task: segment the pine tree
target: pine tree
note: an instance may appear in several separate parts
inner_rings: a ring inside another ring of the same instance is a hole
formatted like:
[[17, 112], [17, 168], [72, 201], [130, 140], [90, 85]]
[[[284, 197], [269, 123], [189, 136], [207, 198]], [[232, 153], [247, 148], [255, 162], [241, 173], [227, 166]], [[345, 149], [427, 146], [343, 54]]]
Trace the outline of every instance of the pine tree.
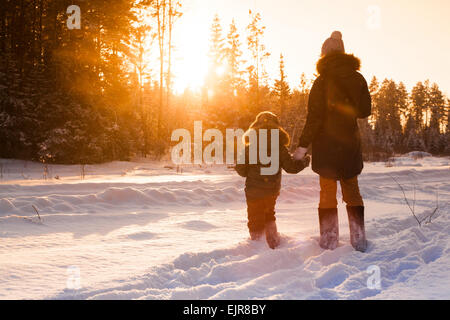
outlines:
[[369, 91], [371, 95], [372, 99], [372, 114], [369, 118], [368, 121], [370, 122], [374, 122], [379, 116], [379, 111], [377, 105], [377, 94], [379, 90], [380, 86], [378, 79], [374, 76], [371, 81], [369, 87]]
[[229, 106], [227, 102], [229, 101], [229, 92], [230, 90], [227, 85], [225, 64], [226, 54], [225, 40], [223, 36], [223, 32], [218, 14], [215, 14], [211, 27], [210, 44], [208, 55], [209, 60], [205, 86], [205, 96], [206, 100], [204, 105], [207, 116], [207, 125], [214, 128], [225, 128], [228, 120]]
[[247, 69], [249, 74], [250, 97], [250, 101], [253, 106], [251, 113], [258, 113], [263, 92], [261, 92], [261, 87], [266, 84], [267, 76], [264, 66], [264, 61], [271, 55], [266, 50], [263, 40], [266, 27], [261, 25], [261, 16], [259, 13], [253, 14], [251, 10], [249, 12], [251, 22], [247, 27], [248, 34], [247, 39], [247, 44], [253, 60], [251, 64]]
[[444, 121], [445, 103], [445, 99], [443, 94], [435, 82], [430, 88], [429, 97], [429, 106], [431, 114], [430, 121], [430, 127], [435, 129], [440, 132], [441, 130], [441, 126], [443, 125]]
[[412, 113], [407, 116], [407, 119], [404, 130], [404, 138], [403, 143], [405, 150], [409, 152], [414, 151], [425, 151], [426, 149], [425, 144], [422, 137], [419, 133], [419, 131], [416, 126], [417, 124], [413, 114]]
[[364, 155], [367, 160], [372, 160], [376, 151], [377, 142], [375, 132], [372, 124], [376, 119], [380, 117], [378, 114], [377, 104], [377, 94], [380, 86], [377, 78], [374, 76], [371, 81], [369, 85], [369, 91], [371, 95], [372, 99], [372, 115], [367, 118], [358, 120], [358, 124], [360, 131], [362, 142], [363, 151]]
[[434, 83], [429, 90], [429, 95], [428, 104], [430, 111], [430, 121], [429, 126], [426, 131], [426, 137], [427, 147], [428, 151], [434, 154], [438, 154], [443, 152], [445, 148], [442, 142], [441, 135], [441, 126], [443, 125], [444, 121], [445, 99], [437, 84]]
[[407, 90], [403, 82], [401, 82], [397, 85], [396, 92], [396, 101], [397, 103], [396, 107], [399, 111], [400, 121], [400, 131], [399, 135], [400, 135], [399, 139], [397, 143], [397, 151], [401, 152], [405, 152], [406, 150], [404, 143], [405, 138], [404, 131], [402, 131], [402, 123], [405, 123], [407, 121], [410, 108], [409, 95]]
[[150, 128], [150, 113], [149, 106], [144, 103], [144, 96], [145, 84], [150, 81], [150, 67], [144, 56], [147, 52], [147, 48], [146, 43], [153, 42], [155, 35], [151, 33], [152, 29], [145, 17], [145, 12], [147, 8], [142, 2], [138, 6], [139, 12], [136, 18], [138, 23], [132, 30], [132, 37], [129, 46], [129, 51], [128, 55], [131, 63], [134, 67], [134, 73], [131, 79], [135, 90], [135, 99], [139, 112], [141, 130], [140, 149], [142, 156], [146, 157], [149, 152], [150, 134], [149, 126]]
[[287, 107], [281, 120], [283, 127], [287, 130], [291, 137], [291, 152], [297, 147], [298, 139], [302, 129], [306, 123], [307, 111], [308, 100], [311, 83], [307, 81], [306, 75], [303, 72], [300, 77], [299, 84], [297, 88], [295, 88], [290, 92]]
[[[223, 66], [225, 55], [225, 44], [222, 32], [223, 33], [219, 17], [216, 13], [211, 28], [210, 46], [208, 55], [209, 59], [209, 66], [208, 70], [207, 83], [210, 89], [211, 90], [217, 90], [224, 72]], [[216, 92], [213, 93], [216, 94]]]
[[378, 79], [374, 76], [373, 77], [371, 80], [369, 87], [369, 91], [371, 94], [372, 95], [376, 94], [378, 92], [380, 84], [379, 83]]
[[239, 89], [243, 88], [244, 82], [242, 78], [243, 73], [242, 66], [243, 62], [242, 57], [243, 53], [241, 49], [240, 36], [238, 33], [234, 18], [233, 18], [227, 37], [227, 46], [225, 49], [225, 57], [227, 64], [228, 85], [231, 90], [230, 94], [237, 95]]
[[388, 153], [392, 154], [397, 150], [401, 140], [402, 132], [400, 117], [400, 111], [401, 105], [405, 98], [400, 94], [396, 84], [394, 81], [385, 79], [373, 100], [376, 106], [377, 113], [376, 116], [376, 130], [378, 139], [377, 143], [384, 147]]
[[448, 156], [450, 153], [450, 110], [450, 99], [447, 99], [446, 108], [446, 128], [445, 135], [443, 135], [443, 144], [445, 147], [444, 146], [444, 151]]
[[409, 113], [409, 106], [410, 104], [409, 99], [409, 95], [407, 90], [406, 87], [403, 82], [400, 82], [397, 87], [397, 102], [400, 114], [403, 119], [406, 119], [407, 114]]
[[279, 116], [282, 120], [284, 118], [284, 114], [286, 110], [287, 103], [290, 95], [290, 90], [285, 73], [285, 67], [283, 54], [280, 54], [280, 58], [279, 67], [280, 75], [279, 79], [275, 80], [274, 87], [274, 92], [278, 99], [279, 107]]
[[418, 82], [413, 88], [411, 94], [412, 105], [413, 107], [411, 111], [416, 123], [416, 128], [421, 131], [425, 126], [423, 117], [423, 113], [426, 112], [427, 98], [428, 95], [426, 86], [422, 82]]

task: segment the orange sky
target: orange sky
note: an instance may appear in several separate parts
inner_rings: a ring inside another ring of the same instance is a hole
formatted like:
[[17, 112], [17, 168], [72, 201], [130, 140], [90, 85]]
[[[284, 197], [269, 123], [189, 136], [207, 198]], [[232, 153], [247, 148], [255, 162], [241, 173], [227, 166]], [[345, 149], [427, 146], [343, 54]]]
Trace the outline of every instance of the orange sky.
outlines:
[[265, 40], [268, 50], [272, 55], [268, 62], [268, 70], [271, 77], [277, 76], [278, 61], [280, 52], [284, 54], [288, 78], [293, 85], [297, 85], [301, 73], [305, 72], [312, 79], [322, 42], [336, 29], [342, 32], [347, 52], [356, 54], [362, 61], [362, 72], [369, 80], [374, 75], [380, 78], [392, 78], [397, 81], [404, 81], [408, 88], [421, 80], [429, 79], [433, 82], [437, 82], [445, 93], [450, 93], [450, 57], [450, 0], [339, 0], [183, 0], [183, 15], [175, 29], [175, 73], [180, 74], [174, 86], [180, 90], [188, 85], [195, 87], [199, 85], [207, 67], [207, 55], [211, 23], [215, 13], [220, 15], [225, 36], [232, 18], [235, 18], [241, 35], [241, 42], [246, 46], [245, 28], [249, 21], [248, 14], [249, 9], [255, 10], [261, 13], [264, 24], [267, 28]]

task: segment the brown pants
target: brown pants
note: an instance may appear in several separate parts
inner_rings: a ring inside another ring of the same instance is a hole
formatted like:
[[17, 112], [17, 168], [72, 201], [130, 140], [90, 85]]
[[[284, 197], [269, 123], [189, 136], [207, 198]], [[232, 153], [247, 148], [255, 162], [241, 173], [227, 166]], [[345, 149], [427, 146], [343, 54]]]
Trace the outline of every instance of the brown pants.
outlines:
[[[337, 182], [336, 180], [320, 177], [320, 199], [319, 208], [323, 209], [336, 208], [338, 203], [336, 198], [337, 188]], [[345, 180], [340, 180], [341, 190], [342, 190], [343, 200], [346, 202], [347, 206], [364, 206], [363, 200], [360, 193], [357, 176], [353, 177], [353, 178]]]
[[269, 196], [259, 199], [247, 199], [248, 224], [247, 224], [250, 231], [258, 232], [264, 230], [265, 226], [268, 222], [276, 220], [275, 213], [275, 207], [277, 196]]

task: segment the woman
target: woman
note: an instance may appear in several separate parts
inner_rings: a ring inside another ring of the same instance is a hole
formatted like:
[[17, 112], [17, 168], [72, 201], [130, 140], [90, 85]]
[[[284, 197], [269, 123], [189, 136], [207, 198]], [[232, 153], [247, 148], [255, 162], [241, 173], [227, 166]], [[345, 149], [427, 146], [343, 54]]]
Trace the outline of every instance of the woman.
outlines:
[[346, 202], [350, 228], [351, 244], [356, 250], [364, 252], [367, 247], [364, 225], [364, 204], [359, 189], [357, 176], [362, 172], [363, 164], [360, 137], [357, 122], [357, 118], [367, 118], [371, 113], [371, 99], [366, 80], [358, 71], [360, 67], [360, 60], [354, 56], [345, 53], [344, 45], [341, 32], [336, 31], [323, 43], [321, 57], [317, 64], [318, 77], [311, 88], [308, 105], [308, 114], [306, 123], [299, 141], [299, 146], [294, 155], [294, 159], [301, 159], [305, 155], [310, 144], [312, 144], [312, 169], [320, 175], [320, 201], [318, 210], [320, 227], [320, 247], [334, 250], [338, 245], [339, 236], [336, 191], [337, 193], [337, 181], [340, 181], [344, 201]]

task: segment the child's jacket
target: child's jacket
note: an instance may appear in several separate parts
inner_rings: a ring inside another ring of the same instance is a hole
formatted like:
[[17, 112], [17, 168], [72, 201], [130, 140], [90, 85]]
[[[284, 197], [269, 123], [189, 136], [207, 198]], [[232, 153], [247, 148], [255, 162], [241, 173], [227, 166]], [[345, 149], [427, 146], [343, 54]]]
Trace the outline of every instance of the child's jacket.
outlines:
[[[295, 174], [303, 170], [306, 166], [304, 162], [300, 160], [298, 161], [294, 160], [285, 145], [289, 138], [280, 130], [279, 153], [279, 167], [277, 173], [273, 175], [261, 175], [261, 167], [270, 167], [270, 164], [262, 165], [259, 161], [259, 155], [258, 158], [257, 164], [249, 164], [249, 155], [250, 147], [246, 145], [245, 150], [246, 160], [245, 164], [237, 164], [235, 169], [239, 175], [246, 178], [245, 190], [247, 199], [254, 199], [263, 198], [269, 196], [278, 196], [281, 188], [281, 169], [284, 169], [288, 173]], [[268, 144], [270, 147], [270, 137]]]

